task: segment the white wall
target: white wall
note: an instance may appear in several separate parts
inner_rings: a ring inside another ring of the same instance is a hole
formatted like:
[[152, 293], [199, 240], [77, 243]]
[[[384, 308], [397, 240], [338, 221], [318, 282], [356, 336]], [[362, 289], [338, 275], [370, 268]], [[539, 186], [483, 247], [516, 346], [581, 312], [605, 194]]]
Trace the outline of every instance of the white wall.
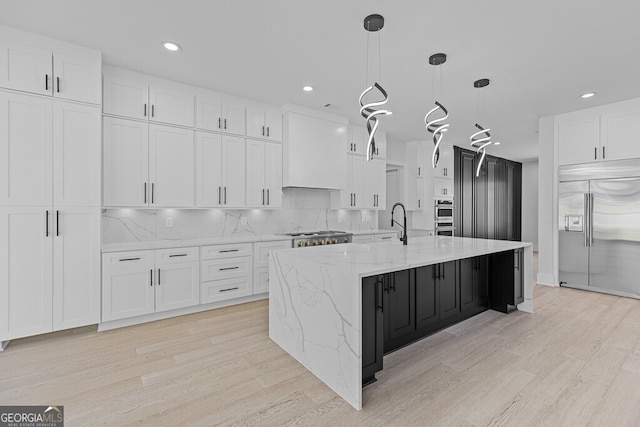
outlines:
[[535, 161], [522, 162], [522, 241], [533, 242], [533, 249], [538, 251], [538, 168], [539, 164], [536, 159]]
[[548, 285], [556, 286], [556, 278], [557, 258], [556, 251], [557, 245], [553, 242], [557, 240], [554, 224], [557, 220], [555, 213], [557, 209], [557, 183], [555, 159], [554, 134], [554, 117], [546, 117], [539, 120], [539, 137], [538, 146], [539, 150], [538, 183], [538, 273], [537, 282]]

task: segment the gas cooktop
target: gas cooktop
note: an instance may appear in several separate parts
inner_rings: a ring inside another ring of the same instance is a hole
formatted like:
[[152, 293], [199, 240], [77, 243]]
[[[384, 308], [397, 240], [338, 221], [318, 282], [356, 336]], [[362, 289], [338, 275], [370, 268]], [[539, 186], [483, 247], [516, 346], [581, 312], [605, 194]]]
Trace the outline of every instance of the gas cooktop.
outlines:
[[309, 231], [301, 232], [287, 233], [283, 233], [281, 234], [293, 237], [311, 237], [316, 236], [335, 235], [348, 234], [347, 232], [341, 231], [328, 230], [324, 230], [322, 231]]

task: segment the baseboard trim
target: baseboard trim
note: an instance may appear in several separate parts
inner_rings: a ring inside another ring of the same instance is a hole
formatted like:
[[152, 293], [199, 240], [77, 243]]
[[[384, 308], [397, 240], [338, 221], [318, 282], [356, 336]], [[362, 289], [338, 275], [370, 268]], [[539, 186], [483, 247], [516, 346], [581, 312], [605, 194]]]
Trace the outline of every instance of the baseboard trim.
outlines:
[[11, 341], [12, 340], [6, 340], [8, 341], [4, 341], [0, 342], [0, 352], [4, 351]]
[[556, 287], [558, 286], [553, 275], [541, 273], [538, 273], [536, 283], [548, 286]]

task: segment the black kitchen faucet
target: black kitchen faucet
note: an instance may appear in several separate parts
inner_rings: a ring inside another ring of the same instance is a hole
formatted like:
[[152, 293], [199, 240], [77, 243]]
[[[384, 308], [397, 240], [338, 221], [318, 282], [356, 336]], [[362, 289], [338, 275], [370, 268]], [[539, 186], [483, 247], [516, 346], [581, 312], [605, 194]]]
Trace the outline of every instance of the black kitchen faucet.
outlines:
[[[394, 224], [394, 223], [399, 225], [399, 226], [403, 227], [403, 235], [400, 239], [403, 243], [403, 245], [407, 245], [407, 227], [406, 210], [403, 204], [398, 202], [398, 203], [394, 204], [391, 214], [391, 225], [393, 228]], [[403, 211], [404, 219], [404, 225], [399, 223], [393, 219], [394, 209], [398, 206], [402, 207]]]

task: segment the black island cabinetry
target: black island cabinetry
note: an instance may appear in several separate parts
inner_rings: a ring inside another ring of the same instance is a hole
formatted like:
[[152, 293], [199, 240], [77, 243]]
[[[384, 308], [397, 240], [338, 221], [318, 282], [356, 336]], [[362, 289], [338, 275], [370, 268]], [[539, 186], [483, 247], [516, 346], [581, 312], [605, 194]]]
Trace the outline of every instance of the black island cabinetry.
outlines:
[[362, 283], [362, 348], [363, 386], [375, 381], [375, 373], [382, 370], [384, 355], [454, 324], [467, 319], [491, 308], [505, 313], [523, 300], [522, 257], [523, 251], [518, 249], [509, 251], [441, 263], [363, 278]]

